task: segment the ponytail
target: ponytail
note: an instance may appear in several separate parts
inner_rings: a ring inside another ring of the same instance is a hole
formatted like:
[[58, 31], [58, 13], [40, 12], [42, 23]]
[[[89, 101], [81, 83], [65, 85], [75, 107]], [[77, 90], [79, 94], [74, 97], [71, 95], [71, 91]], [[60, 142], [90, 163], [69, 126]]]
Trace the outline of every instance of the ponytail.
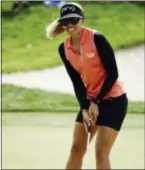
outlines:
[[59, 25], [59, 21], [58, 23], [56, 19], [55, 21], [50, 24], [46, 27], [46, 38], [52, 39], [65, 31], [63, 27]]

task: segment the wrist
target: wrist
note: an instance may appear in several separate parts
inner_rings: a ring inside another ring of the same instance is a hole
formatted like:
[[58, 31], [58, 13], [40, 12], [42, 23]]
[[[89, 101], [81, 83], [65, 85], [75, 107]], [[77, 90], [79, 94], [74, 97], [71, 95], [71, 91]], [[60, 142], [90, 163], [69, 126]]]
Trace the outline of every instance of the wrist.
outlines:
[[84, 108], [83, 110], [82, 108], [82, 112], [87, 112], [88, 110]]
[[82, 106], [81, 107], [82, 112], [83, 110], [86, 111], [88, 111], [90, 104], [90, 100], [87, 99], [85, 102], [85, 104], [84, 102]]
[[100, 104], [101, 100], [97, 99], [92, 99], [91, 101], [96, 104], [98, 104], [96, 105]]

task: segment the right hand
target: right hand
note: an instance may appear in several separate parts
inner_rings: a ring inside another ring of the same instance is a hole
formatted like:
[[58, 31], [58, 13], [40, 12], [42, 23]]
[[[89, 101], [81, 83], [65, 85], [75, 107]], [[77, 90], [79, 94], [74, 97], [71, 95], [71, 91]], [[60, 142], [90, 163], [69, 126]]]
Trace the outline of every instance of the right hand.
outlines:
[[86, 132], [87, 134], [88, 132], [88, 126], [90, 122], [91, 119], [91, 127], [94, 123], [92, 117], [90, 116], [88, 111], [85, 109], [83, 109], [82, 112], [83, 116], [83, 120]]

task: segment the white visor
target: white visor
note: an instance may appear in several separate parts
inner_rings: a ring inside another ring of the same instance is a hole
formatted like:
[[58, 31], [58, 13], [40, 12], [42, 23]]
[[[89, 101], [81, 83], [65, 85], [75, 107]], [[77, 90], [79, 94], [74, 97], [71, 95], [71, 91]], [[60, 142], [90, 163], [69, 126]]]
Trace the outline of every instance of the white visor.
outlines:
[[57, 20], [58, 22], [64, 19], [71, 18], [78, 18], [82, 19], [84, 18], [80, 15], [72, 13], [73, 14], [69, 14], [62, 17]]

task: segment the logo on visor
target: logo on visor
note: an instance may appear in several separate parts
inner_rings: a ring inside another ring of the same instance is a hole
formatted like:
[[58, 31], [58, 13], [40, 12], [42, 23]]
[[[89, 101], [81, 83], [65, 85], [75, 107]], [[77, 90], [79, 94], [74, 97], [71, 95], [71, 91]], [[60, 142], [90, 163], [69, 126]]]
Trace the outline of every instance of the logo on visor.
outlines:
[[75, 11], [75, 7], [73, 6], [67, 6], [63, 8], [62, 9], [61, 11], [62, 13], [68, 10], [74, 12]]

